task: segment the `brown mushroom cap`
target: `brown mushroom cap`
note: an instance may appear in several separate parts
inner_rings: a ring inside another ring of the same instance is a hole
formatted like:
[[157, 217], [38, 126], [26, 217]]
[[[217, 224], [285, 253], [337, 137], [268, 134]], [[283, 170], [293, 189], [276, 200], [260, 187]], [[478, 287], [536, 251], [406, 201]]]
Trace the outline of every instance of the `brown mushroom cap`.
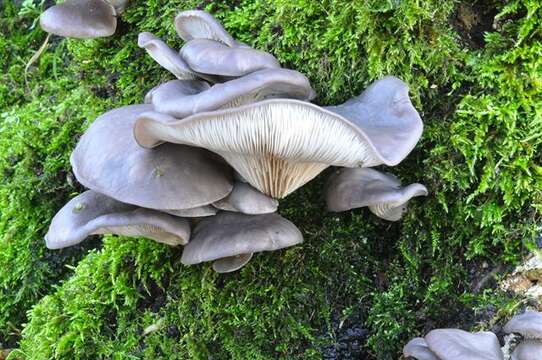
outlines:
[[[294, 224], [275, 213], [262, 215], [250, 215], [228, 212], [222, 212], [213, 217], [204, 219], [195, 227], [191, 242], [184, 248], [181, 262], [186, 265], [190, 265], [208, 261], [227, 258], [216, 265], [215, 269], [224, 273], [238, 269], [240, 264], [244, 265], [249, 259], [251, 253], [276, 250], [301, 243], [303, 238], [301, 233]], [[231, 258], [239, 255], [237, 259]]]
[[95, 120], [80, 139], [71, 157], [71, 162], [75, 176], [84, 186], [123, 202], [153, 209], [188, 209], [210, 204], [227, 196], [233, 188], [232, 171], [220, 158], [204, 149], [170, 144], [165, 144], [153, 150], [141, 148], [135, 141], [132, 134], [135, 120], [138, 115], [152, 109], [152, 105], [130, 105], [107, 112]]
[[325, 192], [325, 200], [329, 211], [338, 212], [367, 206], [374, 214], [384, 219], [391, 221], [396, 221], [400, 219], [406, 208], [407, 203], [413, 196], [427, 196], [427, 189], [422, 184], [412, 184], [402, 188], [400, 181], [394, 176], [390, 174], [380, 172], [370, 168], [342, 168], [337, 171], [331, 176], [326, 185]]
[[411, 340], [404, 346], [403, 351], [403, 355], [408, 358], [409, 357], [415, 358], [417, 360], [440, 360], [429, 348], [426, 341], [422, 337], [418, 337]]
[[68, 0], [63, 3], [55, 5], [47, 9], [40, 17], [40, 25], [44, 31], [61, 36], [82, 39], [88, 39], [111, 36], [115, 33], [117, 22], [115, 9], [109, 2], [102, 0]]
[[181, 48], [180, 53], [182, 58], [192, 70], [202, 74], [216, 75], [230, 77], [238, 77], [246, 75], [259, 70], [267, 69], [280, 68], [280, 65], [275, 57], [268, 53], [247, 47], [230, 47], [220, 42], [206, 39], [195, 39], [188, 42]]
[[542, 355], [542, 342], [534, 340], [526, 340], [520, 344], [515, 348], [513, 354], [512, 352], [511, 360], [540, 360]]
[[191, 80], [200, 78], [188, 66], [178, 53], [172, 49], [164, 42], [150, 32], [143, 32], [138, 35], [138, 46], [146, 50], [149, 55], [160, 65], [176, 76], [178, 79], [185, 80]]
[[[308, 100], [315, 96], [308, 79], [302, 74], [296, 71], [284, 69], [268, 69], [255, 72], [246, 76], [210, 87], [200, 84], [203, 82], [170, 81], [151, 90], [146, 98], [153, 104], [155, 111], [180, 119], [195, 114], [208, 111], [238, 106], [255, 102], [270, 98], [284, 97], [304, 100]], [[174, 118], [168, 121], [175, 121]]]
[[212, 205], [217, 208], [223, 210], [255, 215], [258, 214], [263, 214], [276, 212], [278, 205], [278, 201], [263, 194], [248, 184], [241, 182], [236, 182], [231, 193], [225, 198], [213, 203]]
[[542, 340], [542, 313], [534, 311], [526, 311], [525, 313], [514, 316], [504, 327], [504, 331], [507, 333], [518, 333], [525, 337], [529, 339], [538, 339]]
[[438, 329], [430, 331], [424, 338], [428, 345], [430, 350], [441, 360], [503, 360], [503, 355], [501, 351], [499, 342], [495, 334], [491, 332], [483, 332], [471, 333], [457, 329]]
[[[397, 107], [389, 118], [368, 115], [366, 119], [355, 118], [353, 123], [343, 116], [306, 102], [288, 99], [267, 100], [235, 108], [195, 114], [184, 119], [175, 121], [166, 115], [157, 113], [142, 114], [136, 123], [134, 133], [139, 144], [145, 147], [153, 147], [165, 141], [203, 147], [219, 154], [254, 187], [266, 194], [276, 198], [284, 197], [313, 178], [329, 165], [352, 167], [369, 167], [381, 164], [393, 165], [406, 156], [421, 134], [422, 124], [414, 109], [402, 100], [393, 106]], [[386, 82], [391, 82], [392, 87], [398, 84], [393, 78], [380, 84], [387, 90]], [[367, 106], [377, 112], [376, 106], [382, 106], [376, 100]], [[395, 92], [384, 91], [382, 96], [395, 98]], [[396, 147], [399, 155], [389, 155], [390, 147]], [[380, 140], [387, 144], [376, 144]], [[400, 134], [403, 129], [408, 134]], [[372, 86], [371, 95], [376, 87]], [[404, 94], [404, 87], [399, 92]], [[366, 134], [365, 127], [370, 128]], [[407, 146], [399, 142], [407, 142]]]
[[183, 40], [188, 41], [195, 39], [209, 39], [221, 42], [231, 47], [238, 46], [238, 42], [233, 38], [213, 16], [203, 11], [197, 10], [190, 10], [188, 11], [184, 11], [177, 15], [174, 22], [177, 33]]
[[187, 220], [176, 217], [154, 210], [139, 208], [133, 205], [125, 204], [91, 190], [79, 195], [68, 202], [54, 217], [45, 238], [47, 247], [51, 249], [59, 249], [80, 243], [87, 237], [93, 234], [114, 234], [126, 236], [143, 236], [173, 246], [187, 243], [190, 236], [190, 226]]

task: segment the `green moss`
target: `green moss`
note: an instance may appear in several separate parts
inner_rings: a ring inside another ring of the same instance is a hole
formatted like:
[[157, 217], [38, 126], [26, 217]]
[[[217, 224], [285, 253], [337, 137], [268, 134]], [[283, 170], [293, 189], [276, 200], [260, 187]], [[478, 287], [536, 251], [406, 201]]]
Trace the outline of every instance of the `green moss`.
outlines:
[[[542, 57], [541, 35], [542, 9], [536, 0], [487, 3], [442, 1], [381, 1], [253, 0], [220, 2], [154, 0], [130, 5], [114, 37], [93, 41], [55, 40], [24, 79], [24, 65], [46, 36], [34, 24], [42, 6], [26, 2], [21, 11], [8, 3], [2, 10], [0, 48], [0, 173], [4, 175], [0, 195], [0, 342], [11, 347], [23, 327], [20, 349], [11, 358], [209, 358], [223, 359], [318, 358], [336, 355], [348, 329], [365, 328], [367, 336], [357, 339], [360, 350], [351, 343], [350, 353], [380, 359], [396, 359], [405, 340], [438, 326], [484, 327], [476, 324], [481, 313], [510, 310], [514, 301], [490, 287], [477, 292], [473, 285], [488, 269], [515, 262], [531, 243], [541, 209]], [[181, 46], [171, 22], [177, 11], [202, 6], [216, 15], [239, 40], [271, 52], [286, 66], [300, 70], [310, 78], [319, 95], [317, 103], [334, 104], [360, 92], [370, 81], [389, 73], [407, 80], [426, 127], [421, 143], [403, 164], [390, 170], [407, 182], [419, 181], [429, 186], [431, 196], [413, 201], [403, 221], [392, 224], [379, 220], [363, 209], [337, 215], [324, 213], [321, 189], [329, 170], [282, 202], [280, 212], [299, 226], [305, 235], [305, 244], [285, 251], [259, 255], [237, 274], [215, 275], [207, 264], [188, 268], [180, 264], [181, 251], [142, 239], [107, 237], [103, 249], [76, 248], [62, 252], [45, 250], [42, 239], [52, 215], [69, 197], [82, 190], [77, 184], [69, 185], [68, 158], [78, 136], [97, 115], [110, 108], [141, 101], [143, 94], [157, 83], [172, 77], [135, 46], [138, 31], [153, 31], [174, 47]], [[484, 43], [472, 42], [472, 29], [487, 30]], [[482, 23], [488, 15], [498, 13], [493, 25]], [[153, 323], [155, 331], [143, 334]]]

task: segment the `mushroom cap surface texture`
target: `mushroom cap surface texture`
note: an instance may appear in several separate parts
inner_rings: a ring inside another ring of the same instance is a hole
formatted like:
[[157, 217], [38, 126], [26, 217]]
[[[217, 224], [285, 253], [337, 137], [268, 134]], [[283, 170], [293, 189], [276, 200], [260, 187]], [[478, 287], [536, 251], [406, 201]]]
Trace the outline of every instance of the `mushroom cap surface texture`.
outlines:
[[491, 332], [483, 332], [471, 333], [457, 329], [437, 329], [430, 332], [424, 337], [431, 351], [436, 354], [439, 359], [444, 360], [503, 360], [503, 355], [501, 351], [499, 342], [495, 334]]
[[160, 211], [176, 216], [181, 217], [186, 217], [190, 218], [195, 217], [204, 217], [216, 215], [217, 210], [214, 206], [208, 205], [204, 205], [198, 207], [186, 209], [170, 210], [165, 209]]
[[384, 219], [391, 221], [396, 221], [400, 219], [406, 207], [406, 203], [413, 197], [418, 196], [426, 196], [428, 192], [424, 185], [415, 183], [402, 188], [400, 181], [394, 176], [388, 173], [383, 173], [370, 168], [341, 168], [331, 175], [326, 184], [325, 189], [325, 198], [328, 211], [338, 212], [367, 206], [374, 214]]
[[80, 139], [70, 158], [74, 173], [79, 182], [86, 187], [111, 197], [119, 201], [153, 209], [187, 209], [210, 204], [227, 196], [233, 188], [232, 171], [219, 157], [204, 149], [172, 144], [165, 144], [152, 150], [141, 148], [132, 136], [134, 123], [138, 115], [152, 109], [152, 105], [130, 105], [106, 112], [95, 120]]
[[221, 42], [231, 47], [238, 46], [238, 42], [225, 30], [220, 22], [207, 12], [199, 10], [187, 10], [189, 11], [184, 11], [177, 15], [174, 21], [175, 28], [179, 36], [187, 42], [194, 39], [209, 39]]
[[278, 205], [278, 201], [267, 196], [248, 184], [241, 182], [236, 182], [231, 193], [225, 198], [213, 203], [212, 205], [217, 208], [223, 210], [255, 215], [260, 214], [273, 213], [277, 211]]
[[187, 81], [171, 81], [163, 84], [151, 90], [146, 97], [154, 106], [155, 111], [180, 119], [198, 113], [248, 104], [271, 98], [283, 97], [304, 100], [309, 100], [315, 95], [308, 79], [302, 74], [294, 70], [280, 69], [267, 69], [255, 72], [240, 78], [217, 84], [210, 87], [203, 85], [199, 86], [191, 85], [193, 91], [189, 92]]
[[403, 351], [403, 355], [406, 357], [411, 357], [417, 360], [439, 360], [439, 358], [430, 350], [426, 341], [422, 337], [418, 337], [411, 340], [404, 346]]
[[230, 47], [220, 42], [206, 39], [195, 39], [186, 43], [180, 50], [180, 55], [190, 68], [198, 73], [231, 77], [240, 77], [259, 70], [276, 68], [280, 68], [280, 65], [274, 56], [266, 52], [247, 47]]
[[164, 41], [149, 32], [143, 32], [138, 35], [138, 46], [146, 50], [149, 55], [161, 66], [166, 69], [178, 78], [178, 79], [185, 80], [199, 79], [199, 76], [195, 74], [177, 52], [169, 47]]
[[[171, 142], [203, 147], [219, 154], [254, 187], [266, 194], [276, 198], [282, 198], [309, 181], [330, 165], [349, 167], [368, 167], [383, 164], [392, 165], [406, 156], [405, 147], [399, 144], [394, 145], [403, 149], [400, 157], [395, 156], [390, 160], [379, 149], [389, 150], [387, 145], [375, 144], [375, 141], [385, 141], [387, 133], [396, 141], [417, 142], [423, 126], [419, 117], [406, 119], [397, 116], [379, 121], [372, 119], [356, 119], [357, 123], [353, 123], [339, 114], [329, 111], [310, 103], [288, 99], [273, 99], [233, 108], [200, 113], [175, 121], [169, 116], [155, 112], [142, 114], [136, 123], [134, 132], [136, 139], [141, 146], [152, 147], [164, 142]], [[419, 133], [401, 136], [396, 128], [405, 128], [405, 123], [419, 122]], [[371, 130], [365, 134], [364, 124]]]
[[542, 342], [534, 340], [527, 340], [518, 345], [514, 350], [511, 357], [511, 360], [538, 360], [542, 359]]
[[233, 272], [238, 270], [248, 263], [253, 257], [253, 253], [246, 254], [242, 254], [234, 256], [219, 259], [214, 261], [212, 266], [215, 271], [219, 273], [226, 273]]
[[[229, 212], [220, 212], [216, 216], [204, 219], [194, 228], [192, 239], [185, 247], [182, 255], [181, 262], [186, 265], [197, 264], [203, 262], [251, 254], [257, 252], [276, 250], [298, 244], [303, 241], [303, 236], [294, 224], [277, 214], [251, 215]], [[245, 257], [239, 257], [238, 262], [228, 258], [227, 262], [232, 262], [236, 268], [240, 263], [248, 261]], [[225, 261], [219, 263], [218, 267], [225, 271]]]
[[116, 12], [114, 7], [106, 1], [102, 0], [68, 0], [63, 3], [58, 4], [51, 7], [44, 11], [40, 17], [40, 26], [46, 32], [65, 37], [84, 39], [90, 39], [110, 36], [114, 34], [117, 26]]
[[141, 236], [174, 246], [187, 243], [190, 236], [190, 225], [187, 220], [166, 214], [155, 210], [145, 209], [120, 202], [91, 190], [77, 196], [69, 201], [54, 217], [45, 238], [46, 244], [49, 249], [58, 249], [74, 245], [79, 243], [89, 236], [95, 234], [114, 234], [128, 236]]
[[[397, 165], [412, 151], [421, 136], [423, 129], [423, 123], [418, 113], [411, 103], [408, 93], [408, 86], [398, 78], [391, 76], [387, 76], [374, 82], [358, 96], [349, 100], [341, 105], [324, 107], [328, 110], [338, 114], [359, 127], [370, 140], [381, 158], [381, 163], [391, 166]], [[375, 166], [379, 164], [371, 164], [363, 167]]]
[[522, 314], [517, 315], [512, 318], [504, 327], [504, 331], [507, 333], [518, 333], [529, 339], [538, 339], [542, 340], [542, 313], [534, 311], [527, 311]]

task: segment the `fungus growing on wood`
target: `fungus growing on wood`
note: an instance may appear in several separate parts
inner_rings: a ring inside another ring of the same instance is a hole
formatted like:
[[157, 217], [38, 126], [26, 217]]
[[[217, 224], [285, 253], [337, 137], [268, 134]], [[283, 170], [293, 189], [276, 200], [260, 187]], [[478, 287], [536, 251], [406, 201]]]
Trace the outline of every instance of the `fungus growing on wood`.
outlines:
[[231, 272], [239, 269], [249, 261], [253, 253], [280, 249], [301, 243], [303, 238], [301, 233], [294, 224], [275, 213], [260, 215], [250, 215], [228, 212], [221, 212], [215, 216], [204, 219], [194, 229], [191, 241], [184, 247], [181, 262], [186, 265], [191, 265], [214, 260], [213, 268], [218, 272]]
[[419, 196], [426, 196], [428, 193], [426, 187], [417, 183], [402, 187], [400, 181], [394, 176], [390, 174], [380, 172], [370, 168], [341, 168], [334, 173], [329, 179], [326, 185], [325, 192], [326, 205], [328, 210], [334, 212], [339, 212], [362, 207], [368, 207], [370, 211], [379, 217], [391, 221], [398, 221], [406, 209], [407, 203], [412, 197]]
[[210, 204], [227, 196], [233, 188], [232, 171], [220, 158], [204, 149], [172, 144], [165, 144], [153, 150], [141, 148], [135, 141], [132, 134], [135, 120], [138, 115], [152, 109], [152, 105], [130, 105], [106, 112], [94, 121], [80, 139], [70, 159], [74, 174], [80, 183], [89, 188], [123, 202], [148, 208], [173, 210], [188, 209]]
[[77, 196], [68, 202], [54, 217], [45, 238], [47, 247], [51, 249], [58, 249], [74, 245], [79, 243], [89, 236], [95, 234], [113, 234], [127, 236], [140, 236], [173, 246], [186, 244], [190, 236], [190, 226], [187, 220], [154, 210], [140, 208], [136, 206], [123, 203], [91, 190]]

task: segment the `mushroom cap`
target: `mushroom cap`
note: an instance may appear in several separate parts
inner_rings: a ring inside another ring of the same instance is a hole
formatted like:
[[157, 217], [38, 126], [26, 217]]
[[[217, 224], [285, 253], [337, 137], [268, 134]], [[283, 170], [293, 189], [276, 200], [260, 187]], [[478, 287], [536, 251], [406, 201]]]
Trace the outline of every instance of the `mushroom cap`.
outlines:
[[514, 316], [504, 327], [504, 331], [507, 333], [518, 333], [529, 339], [538, 339], [542, 340], [542, 313], [534, 311], [526, 311], [525, 313]]
[[138, 35], [138, 46], [146, 50], [149, 55], [161, 66], [173, 74], [179, 79], [184, 80], [190, 80], [200, 78], [188, 66], [178, 53], [172, 49], [163, 41], [151, 33], [149, 32], [143, 32]]
[[222, 24], [211, 15], [204, 11], [198, 10], [190, 10], [188, 11], [184, 11], [177, 15], [174, 21], [175, 28], [178, 34], [183, 40], [188, 41], [195, 39], [209, 39], [221, 42], [232, 47], [239, 45], [237, 41], [223, 28]]
[[117, 15], [121, 14], [126, 8], [129, 2], [129, 0], [107, 0], [115, 9]]
[[45, 238], [46, 244], [49, 249], [59, 249], [80, 243], [87, 237], [93, 234], [114, 234], [128, 236], [143, 236], [173, 246], [187, 243], [190, 236], [190, 226], [187, 220], [176, 217], [154, 210], [139, 208], [132, 205], [122, 203], [99, 193], [89, 190], [77, 196], [69, 201], [54, 217]]
[[511, 356], [511, 360], [540, 360], [542, 357], [542, 342], [538, 341], [526, 340], [528, 341], [523, 342], [517, 346]]
[[97, 118], [82, 136], [71, 156], [71, 162], [75, 176], [84, 186], [123, 202], [153, 209], [187, 209], [210, 204], [227, 196], [233, 188], [232, 171], [224, 162], [215, 155], [204, 149], [170, 144], [165, 144], [152, 150], [142, 148], [137, 144], [132, 135], [134, 123], [138, 115], [152, 109], [152, 105], [131, 105], [109, 111]]
[[412, 184], [402, 188], [400, 182], [395, 176], [369, 168], [342, 168], [335, 172], [329, 179], [326, 185], [325, 192], [325, 198], [327, 207], [329, 211], [338, 212], [366, 206], [376, 215], [390, 221], [396, 221], [400, 219], [406, 207], [406, 203], [414, 196], [427, 196], [427, 189], [422, 184]]
[[[298, 244], [303, 241], [303, 236], [294, 224], [275, 213], [260, 215], [250, 215], [228, 212], [222, 212], [213, 217], [203, 219], [194, 229], [192, 240], [185, 246], [181, 260], [182, 264], [189, 265], [251, 253], [276, 250]], [[221, 268], [225, 265], [225, 261], [216, 266]], [[232, 258], [226, 261], [231, 262]], [[246, 259], [242, 257], [238, 260]]]
[[227, 273], [237, 271], [245, 265], [252, 259], [253, 255], [252, 252], [248, 254], [242, 254], [234, 256], [224, 258], [220, 259], [214, 261], [212, 266], [215, 271], [219, 273]]
[[341, 105], [325, 107], [327, 110], [337, 113], [360, 128], [371, 141], [381, 157], [383, 163], [389, 166], [394, 166], [400, 163], [413, 149], [421, 136], [423, 129], [423, 123], [418, 113], [413, 106], [408, 95], [408, 86], [398, 78], [391, 76], [387, 76], [374, 82], [359, 96], [351, 99]]
[[408, 358], [409, 356], [418, 360], [440, 360], [429, 348], [424, 338], [418, 337], [409, 341], [403, 348], [403, 355]]
[[115, 33], [117, 22], [115, 8], [105, 0], [68, 0], [63, 3], [58, 4], [51, 7], [44, 11], [40, 17], [40, 25], [44, 31], [61, 36], [82, 39], [90, 39], [110, 36]]
[[259, 101], [269, 98], [283, 97], [308, 100], [315, 95], [308, 79], [302, 74], [294, 70], [280, 69], [267, 69], [252, 73], [243, 77], [220, 84], [216, 84], [211, 87], [199, 86], [178, 81], [170, 81], [150, 91], [151, 95], [147, 95], [154, 106], [155, 111], [166, 114], [179, 119], [198, 113], [220, 109], [234, 107]]
[[280, 65], [274, 56], [266, 52], [247, 47], [230, 47], [220, 42], [206, 39], [195, 39], [188, 42], [181, 48], [180, 53], [181, 57], [188, 65], [193, 70], [199, 73], [231, 77], [238, 77], [246, 75], [258, 70], [280, 68]]
[[[372, 138], [378, 128], [381, 133], [397, 134], [394, 124], [400, 128], [404, 128], [403, 119], [396, 116], [394, 122], [382, 121], [378, 124], [367, 121], [371, 130], [366, 134], [362, 122], [354, 123], [340, 115], [309, 103], [290, 99], [272, 99], [228, 109], [199, 113], [180, 120], [156, 112], [143, 114], [138, 118], [134, 130], [135, 138], [142, 147], [153, 147], [165, 141], [203, 147], [219, 154], [254, 187], [266, 194], [276, 198], [284, 197], [313, 178], [330, 165], [350, 167], [369, 167], [381, 164], [394, 164], [399, 158], [390, 159], [380, 152], [381, 145], [374, 142], [384, 139], [385, 135], [379, 134]], [[412, 141], [411, 137], [398, 136], [393, 136], [398, 141]], [[395, 144], [399, 148], [405, 148], [401, 144]]]
[[186, 209], [170, 210], [161, 210], [161, 211], [175, 216], [192, 218], [193, 217], [202, 217], [213, 216], [217, 214], [217, 209], [210, 205], [204, 205], [198, 207]]
[[501, 351], [499, 342], [495, 334], [491, 332], [483, 332], [471, 333], [457, 329], [437, 329], [430, 332], [424, 337], [431, 351], [436, 354], [439, 359], [444, 360], [503, 360], [503, 355]]
[[263, 194], [248, 184], [241, 182], [236, 182], [231, 193], [225, 198], [213, 203], [212, 205], [217, 208], [223, 210], [255, 215], [258, 214], [272, 213], [277, 211], [278, 206], [278, 201]]

